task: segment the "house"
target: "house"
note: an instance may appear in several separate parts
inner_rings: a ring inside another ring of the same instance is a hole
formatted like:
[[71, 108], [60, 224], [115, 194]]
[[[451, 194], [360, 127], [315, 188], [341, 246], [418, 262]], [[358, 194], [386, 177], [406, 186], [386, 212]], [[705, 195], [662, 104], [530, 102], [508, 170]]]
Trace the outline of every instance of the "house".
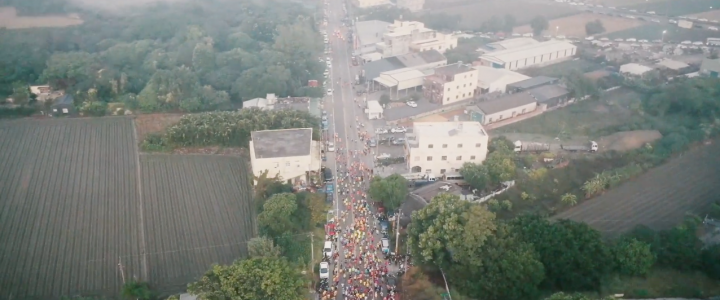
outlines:
[[431, 50], [436, 50], [443, 53], [447, 50], [457, 47], [458, 38], [451, 34], [447, 35], [425, 27], [423, 23], [415, 21], [411, 21], [395, 20], [393, 24], [389, 25], [385, 33], [383, 33], [382, 41], [376, 44], [376, 50], [386, 58], [400, 55], [408, 53], [412, 50], [417, 52]]
[[559, 79], [557, 78], [545, 76], [536, 76], [538, 77], [529, 78], [525, 80], [512, 83], [507, 85], [507, 93], [514, 93], [527, 90], [538, 87], [546, 85], [555, 84], [559, 82]]
[[[382, 42], [383, 35], [387, 30], [391, 23], [378, 20], [369, 20], [365, 21], [359, 21], [355, 23], [356, 33], [353, 37], [355, 40], [356, 49], [353, 55], [362, 57], [367, 54], [373, 53], [377, 55], [378, 59], [381, 59], [382, 55], [376, 52], [376, 44]], [[368, 57], [373, 61], [378, 60], [372, 57]]]
[[367, 105], [366, 112], [369, 120], [380, 119], [382, 119], [383, 115], [383, 109], [381, 105], [380, 105], [378, 101], [370, 100], [367, 103]]
[[653, 68], [642, 65], [635, 63], [630, 63], [620, 66], [619, 72], [625, 76], [633, 76], [640, 77], [653, 70]]
[[35, 86], [30, 86], [30, 92], [36, 96], [36, 100], [40, 102], [45, 102], [49, 100], [51, 101], [63, 96], [65, 92], [61, 90], [59, 91], [55, 91], [48, 85], [37, 85]]
[[700, 67], [700, 74], [706, 76], [710, 77], [719, 78], [720, 76], [720, 58], [711, 59], [707, 58], [705, 58], [702, 63]]
[[291, 129], [256, 131], [251, 132], [251, 140], [249, 145], [252, 169], [254, 176], [259, 176], [267, 171], [269, 177], [277, 176], [282, 180], [295, 185], [306, 185], [314, 175], [321, 169], [320, 142], [312, 141], [312, 128], [298, 128]]
[[267, 94], [266, 98], [256, 98], [248, 100], [243, 102], [243, 109], [258, 108], [264, 110], [272, 110], [277, 101], [277, 97], [273, 94]]
[[425, 96], [430, 102], [445, 105], [473, 98], [477, 87], [478, 70], [468, 65], [462, 64], [461, 62], [435, 69], [434, 74], [424, 78], [423, 88], [423, 92]]
[[422, 10], [425, 2], [425, 0], [397, 0], [395, 5], [399, 8], [406, 9], [412, 12], [414, 12]]
[[545, 105], [547, 109], [563, 106], [571, 101], [570, 96], [570, 92], [565, 88], [561, 86], [557, 85], [545, 85], [525, 91], [532, 95], [538, 103], [538, 105]]
[[73, 115], [76, 111], [74, 105], [74, 98], [70, 95], [66, 94], [61, 97], [57, 98], [53, 103], [50, 108], [52, 113], [51, 114], [52, 116], [67, 115]]
[[505, 93], [508, 84], [519, 82], [530, 78], [530, 77], [510, 70], [493, 68], [485, 66], [473, 66], [478, 72], [478, 78], [477, 93], [480, 94], [495, 93], [493, 92]]
[[539, 67], [567, 60], [574, 56], [577, 50], [577, 46], [565, 41], [553, 40], [548, 41], [535, 44], [530, 44], [518, 47], [482, 54], [479, 58], [479, 64], [485, 66], [496, 68], [502, 68], [510, 70], [516, 70], [531, 67]]
[[418, 122], [413, 125], [412, 130], [405, 134], [405, 154], [408, 168], [414, 173], [422, 172], [439, 174], [452, 173], [457, 173], [464, 163], [468, 162], [477, 163], [483, 162], [487, 155], [487, 149], [489, 137], [482, 125], [478, 122]]
[[512, 118], [517, 116], [535, 111], [537, 107], [537, 101], [530, 93], [524, 92], [517, 93], [491, 100], [477, 103], [477, 111], [481, 114], [476, 119], [480, 120], [482, 125], [486, 125]]

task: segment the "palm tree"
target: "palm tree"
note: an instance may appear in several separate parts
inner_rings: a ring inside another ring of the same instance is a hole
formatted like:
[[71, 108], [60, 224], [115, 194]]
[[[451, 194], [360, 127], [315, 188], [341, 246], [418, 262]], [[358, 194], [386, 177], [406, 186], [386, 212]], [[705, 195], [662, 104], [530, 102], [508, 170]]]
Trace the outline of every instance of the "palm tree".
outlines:
[[577, 196], [573, 194], [569, 193], [567, 193], [561, 196], [561, 202], [566, 205], [573, 206], [577, 204]]

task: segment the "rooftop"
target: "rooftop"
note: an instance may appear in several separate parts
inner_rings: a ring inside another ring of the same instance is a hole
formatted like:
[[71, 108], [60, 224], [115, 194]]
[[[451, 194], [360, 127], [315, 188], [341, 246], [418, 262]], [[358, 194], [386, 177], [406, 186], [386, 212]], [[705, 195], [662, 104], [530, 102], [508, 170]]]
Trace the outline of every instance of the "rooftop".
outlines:
[[539, 42], [532, 38], [522, 37], [518, 38], [503, 40], [496, 42], [490, 43], [487, 45], [493, 48], [493, 49], [500, 50], [512, 49], [525, 46], [530, 45], [538, 44]]
[[459, 62], [458, 63], [436, 68], [435, 71], [435, 75], [448, 76], [452, 76], [463, 73], [469, 72], [475, 70], [471, 66], [462, 64], [463, 63]]
[[720, 72], [720, 58], [714, 59], [705, 58], [702, 63], [701, 66], [701, 70], [705, 70], [717, 72]]
[[373, 112], [378, 112], [376, 111], [382, 112], [383, 110], [382, 106], [380, 105], [378, 101], [371, 100], [367, 102], [368, 109]]
[[537, 101], [531, 94], [524, 92], [520, 92], [495, 99], [487, 101], [477, 103], [477, 107], [486, 114], [486, 115], [504, 111], [513, 108], [518, 107], [532, 103]]
[[517, 82], [525, 80], [531, 77], [522, 74], [505, 69], [494, 68], [485, 66], [474, 66], [474, 68], [478, 70], [478, 80], [481, 84], [485, 85], [502, 80], [506, 78], [509, 79], [505, 82]]
[[666, 59], [656, 64], [659, 66], [674, 70], [680, 70], [684, 68], [689, 67], [689, 65], [683, 62], [674, 60]]
[[545, 76], [539, 76], [531, 78], [525, 80], [510, 84], [507, 86], [509, 87], [518, 88], [516, 89], [524, 90], [555, 82], [559, 79], [551, 77]]
[[551, 41], [542, 42], [494, 52], [484, 54], [480, 56], [483, 59], [499, 63], [504, 63], [511, 62], [539, 55], [544, 54], [566, 50], [567, 49], [576, 48], [576, 46], [568, 42], [555, 40], [549, 40]]
[[624, 73], [636, 75], [641, 75], [645, 73], [653, 70], [653, 68], [642, 65], [635, 63], [630, 63], [623, 65], [619, 68], [620, 73]]
[[400, 69], [406, 66], [396, 57], [390, 57], [383, 59], [379, 60], [370, 62], [363, 65], [363, 69], [365, 73], [366, 78], [372, 79], [378, 77], [383, 72], [395, 70]]
[[525, 91], [531, 94], [539, 102], [545, 102], [554, 99], [558, 97], [564, 96], [569, 94], [568, 90], [558, 85], [546, 85], [538, 87]]
[[412, 68], [432, 63], [446, 61], [447, 59], [444, 55], [436, 50], [430, 50], [414, 53], [408, 53], [403, 55], [391, 57], [367, 63], [363, 65], [363, 70], [364, 68], [366, 78], [372, 79], [380, 76], [381, 73], [407, 68]]
[[361, 21], [356, 23], [356, 29], [358, 38], [360, 42], [361, 46], [370, 45], [377, 43], [382, 41], [383, 34], [387, 31], [388, 26], [391, 25], [390, 23], [378, 20], [370, 20], [366, 21]]
[[482, 125], [478, 122], [467, 121], [463, 122], [418, 122], [414, 123], [413, 133], [419, 137], [431, 137], [436, 136], [440, 137], [455, 136], [465, 136], [469, 137], [476, 136], [486, 136], [487, 134]]
[[275, 130], [257, 131], [251, 132], [252, 145], [255, 157], [264, 159], [268, 158], [287, 157], [301, 156], [310, 155], [311, 151], [312, 135], [312, 128], [301, 128], [299, 129], [291, 129]]

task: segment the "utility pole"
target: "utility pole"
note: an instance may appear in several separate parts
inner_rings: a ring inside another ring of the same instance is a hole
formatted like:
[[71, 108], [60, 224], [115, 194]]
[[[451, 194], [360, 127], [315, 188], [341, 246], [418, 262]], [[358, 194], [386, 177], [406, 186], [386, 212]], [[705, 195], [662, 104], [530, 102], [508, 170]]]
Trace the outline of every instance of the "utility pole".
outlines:
[[312, 232], [310, 233], [311, 239], [311, 255], [310, 266], [311, 274], [314, 274], [314, 233]]
[[452, 299], [449, 288], [445, 275], [445, 274], [441, 267], [440, 270], [443, 277], [446, 289], [447, 295], [449, 300], [453, 300]]
[[119, 257], [118, 269], [119, 269], [121, 277], [124, 286], [126, 283], [124, 272], [124, 268], [121, 261], [121, 257]]
[[396, 221], [396, 243], [395, 252], [397, 256], [399, 250], [398, 248], [399, 246], [399, 242], [400, 224], [400, 218], [401, 212], [399, 209], [395, 215]]

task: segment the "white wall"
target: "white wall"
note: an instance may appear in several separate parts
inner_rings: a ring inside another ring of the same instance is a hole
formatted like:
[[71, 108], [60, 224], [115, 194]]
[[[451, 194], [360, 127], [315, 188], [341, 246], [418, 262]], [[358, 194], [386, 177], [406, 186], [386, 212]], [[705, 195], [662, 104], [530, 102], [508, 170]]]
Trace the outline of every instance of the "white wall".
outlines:
[[268, 176], [271, 177], [277, 174], [285, 181], [294, 179], [301, 176], [304, 176], [306, 171], [317, 171], [317, 169], [313, 169], [311, 156], [282, 157], [276, 158], [256, 159], [254, 153], [251, 153], [251, 164], [254, 176], [258, 176], [268, 169]]
[[485, 115], [482, 124], [485, 125], [512, 118], [513, 117], [527, 113], [533, 112], [537, 107], [537, 102], [532, 102], [532, 103], [503, 111], [492, 114]]
[[452, 82], [446, 82], [443, 86], [443, 95], [442, 104], [445, 105], [471, 98], [474, 96], [474, 92], [477, 86], [478, 71], [475, 68], [467, 72], [456, 74]]
[[[408, 169], [418, 166], [422, 168], [421, 172], [430, 172], [436, 175], [442, 174], [443, 168], [446, 173], [453, 173], [460, 169], [465, 162], [480, 163], [484, 161], [487, 155], [488, 135], [479, 135], [476, 137], [460, 136], [452, 137], [439, 137], [425, 138], [418, 136], [418, 148], [408, 148]], [[432, 160], [427, 160], [429, 156]]]
[[[505, 62], [504, 68], [508, 70], [516, 70], [534, 66], [542, 66], [563, 61], [575, 55], [577, 51], [576, 45], [563, 50], [539, 54], [532, 56], [512, 61]], [[492, 62], [485, 60], [482, 56], [480, 57], [481, 65], [486, 66], [492, 66]], [[492, 52], [487, 55], [492, 57]]]

